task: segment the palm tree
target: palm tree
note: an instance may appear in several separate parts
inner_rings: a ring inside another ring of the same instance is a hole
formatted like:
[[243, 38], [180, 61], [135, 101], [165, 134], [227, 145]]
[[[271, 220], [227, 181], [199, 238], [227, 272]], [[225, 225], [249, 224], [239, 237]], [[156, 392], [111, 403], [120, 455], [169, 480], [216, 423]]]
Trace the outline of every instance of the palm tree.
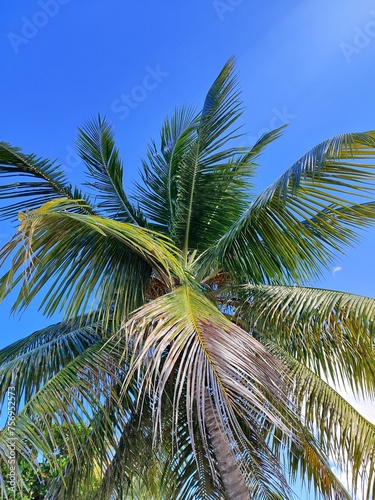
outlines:
[[[1, 249], [0, 258], [5, 270], [0, 282], [0, 297], [15, 294], [13, 311], [20, 311], [39, 298], [44, 315], [63, 314], [62, 322], [36, 332], [0, 351], [0, 394], [4, 403], [9, 385], [13, 387], [18, 405], [13, 427], [17, 454], [34, 464], [31, 449], [46, 458], [57, 473], [47, 498], [85, 498], [268, 499], [293, 498], [289, 480], [299, 476], [326, 499], [347, 499], [360, 490], [366, 500], [375, 497], [375, 428], [341, 397], [331, 385], [343, 383], [369, 398], [375, 391], [374, 329], [375, 299], [305, 286], [332, 265], [337, 253], [356, 240], [359, 231], [374, 222], [375, 131], [342, 135], [325, 141], [309, 151], [263, 192], [254, 195], [253, 179], [259, 155], [281, 132], [281, 128], [263, 135], [253, 147], [238, 147], [241, 135], [237, 123], [243, 111], [232, 60], [228, 61], [212, 86], [199, 113], [187, 107], [178, 109], [163, 124], [159, 143], [150, 143], [132, 198], [126, 195], [123, 183], [123, 168], [109, 122], [99, 116], [79, 130], [77, 148], [86, 168], [88, 193], [71, 186], [58, 166], [2, 142], [0, 150], [0, 175], [13, 180], [1, 186], [0, 197], [9, 201], [0, 211], [4, 219], [20, 220], [17, 234]], [[64, 430], [68, 463], [63, 468], [56, 458], [56, 423]], [[345, 469], [352, 478], [348, 491], [332, 471], [332, 466]], [[8, 435], [6, 429], [0, 434], [0, 455], [6, 460]]]

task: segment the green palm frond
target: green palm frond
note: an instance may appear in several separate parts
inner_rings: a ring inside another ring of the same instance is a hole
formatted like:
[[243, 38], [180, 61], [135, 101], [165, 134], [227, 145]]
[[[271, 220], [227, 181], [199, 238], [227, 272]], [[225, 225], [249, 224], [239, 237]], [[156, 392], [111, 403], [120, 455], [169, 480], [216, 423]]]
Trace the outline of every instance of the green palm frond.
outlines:
[[202, 266], [220, 268], [231, 272], [242, 280], [250, 278], [253, 283], [276, 282], [288, 280], [298, 283], [320, 274], [322, 269], [332, 262], [334, 252], [342, 251], [344, 246], [356, 239], [358, 230], [374, 222], [375, 212], [373, 203], [364, 203], [373, 195], [375, 175], [373, 161], [375, 157], [375, 131], [365, 133], [342, 135], [323, 142], [299, 159], [287, 172], [255, 198], [248, 209], [215, 246], [204, 255]]
[[235, 147], [233, 140], [239, 137], [239, 132], [233, 126], [240, 116], [242, 106], [236, 86], [233, 60], [229, 60], [207, 94], [203, 109], [196, 117], [189, 108], [178, 109], [171, 120], [166, 120], [162, 131], [161, 152], [153, 142], [149, 150], [147, 162], [144, 162], [142, 179], [145, 187], [138, 186], [137, 201], [159, 231], [169, 234], [178, 247], [184, 249], [186, 257], [188, 250], [197, 249], [202, 250], [212, 243], [227, 230], [245, 209], [251, 186], [250, 180], [254, 173], [255, 168], [254, 159], [260, 151], [271, 139], [271, 134], [258, 143], [254, 149]]
[[[87, 426], [87, 433], [80, 435], [81, 439], [76, 445], [76, 451], [64, 468], [63, 476], [57, 476], [48, 490], [48, 498], [55, 500], [62, 500], [66, 498], [95, 499], [108, 499], [117, 494], [120, 499], [124, 492], [128, 490], [134, 476], [142, 472], [138, 467], [138, 463], [150, 462], [153, 452], [141, 438], [142, 433], [138, 432], [137, 424], [140, 422], [134, 418], [134, 408], [131, 401], [135, 398], [132, 391], [126, 401], [122, 400], [120, 407], [109, 398], [103, 401], [102, 409], [95, 413]], [[117, 392], [118, 387], [114, 386], [111, 392]], [[78, 476], [81, 481], [76, 481]]]
[[[194, 454], [190, 443], [188, 430], [186, 421], [179, 427], [178, 432], [179, 446], [175, 445], [173, 436], [171, 432], [172, 422], [169, 403], [164, 406], [163, 440], [158, 441], [157, 446], [153, 445], [151, 404], [144, 406], [141, 414], [131, 419], [122, 436], [111, 463], [104, 473], [103, 480], [95, 495], [93, 500], [101, 500], [115, 494], [122, 498], [151, 498], [156, 499], [175, 498], [188, 500], [196, 498], [216, 499], [221, 498], [219, 485], [214, 486], [209, 472], [201, 443], [197, 442], [199, 453], [207, 470], [197, 470]], [[204, 481], [201, 475], [207, 472]]]
[[84, 319], [79, 321], [71, 321], [55, 324], [33, 333], [27, 337], [8, 346], [0, 351], [0, 402], [2, 407], [8, 386], [13, 386], [15, 391], [15, 398], [17, 402], [28, 402], [40, 389], [47, 381], [93, 344], [101, 341], [101, 332], [98, 324], [92, 323], [87, 323]]
[[[375, 472], [373, 458], [375, 450], [375, 426], [368, 421], [360, 414], [333, 388], [302, 363], [294, 358], [288, 351], [281, 349], [278, 345], [270, 343], [268, 346], [271, 352], [287, 366], [293, 374], [294, 379], [293, 392], [293, 399], [300, 409], [302, 417], [307, 427], [319, 443], [325, 454], [336, 466], [347, 472], [349, 481], [354, 492], [361, 492], [364, 498], [372, 498], [375, 494]], [[308, 456], [299, 455], [292, 457], [292, 469], [296, 473], [302, 470], [306, 475], [311, 464]], [[314, 480], [314, 475], [310, 473], [310, 477]]]
[[[217, 239], [218, 234], [224, 234], [231, 222], [235, 220], [243, 209], [247, 194], [246, 190], [250, 187], [248, 179], [252, 174], [252, 165], [242, 161], [243, 156], [248, 151], [228, 145], [239, 135], [238, 129], [232, 127], [242, 114], [242, 105], [236, 85], [236, 78], [233, 73], [234, 63], [232, 59], [226, 64], [208, 92], [196, 126], [196, 138], [189, 146], [188, 150], [181, 159], [178, 175], [178, 188], [174, 223], [170, 230], [173, 239], [186, 256], [189, 250], [202, 249]], [[221, 209], [222, 205], [226, 207], [225, 214]]]
[[[35, 154], [28, 155], [24, 154], [20, 149], [0, 141], [0, 178], [11, 179], [13, 183], [0, 185], [0, 200], [6, 200], [17, 199], [16, 203], [0, 207], [0, 219], [6, 219], [17, 220], [18, 212], [23, 211], [36, 209], [45, 203], [58, 198], [66, 197], [70, 199], [82, 199], [83, 195], [78, 189], [74, 189], [68, 182], [63, 171], [60, 166], [49, 160], [38, 158]], [[85, 210], [91, 212], [90, 206], [86, 206]]]
[[[134, 396], [123, 395], [120, 402], [118, 395], [113, 388], [122, 384], [124, 375], [118, 364], [118, 353], [115, 348], [103, 350], [103, 343], [97, 343], [92, 345], [79, 355], [73, 359], [62, 369], [47, 381], [43, 386], [22, 408], [14, 418], [14, 430], [13, 439], [18, 453], [36, 467], [35, 458], [39, 453], [46, 458], [52, 466], [62, 474], [61, 466], [56, 459], [55, 452], [57, 447], [56, 438], [51, 431], [53, 425], [56, 430], [57, 436], [64, 440], [64, 433], [69, 430], [69, 444], [66, 451], [69, 460], [74, 462], [74, 457], [79, 456], [83, 460], [91, 461], [90, 454], [96, 448], [95, 456], [99, 459], [105, 460], [103, 441], [100, 436], [106, 436], [105, 429], [106, 422], [110, 426], [109, 412], [115, 412], [118, 425], [125, 425], [126, 415], [120, 411], [123, 402], [129, 398], [129, 405], [134, 400]], [[101, 429], [97, 430], [91, 442], [91, 447], [83, 447], [79, 445], [82, 440], [78, 429], [86, 429], [85, 439], [90, 437], [89, 425], [92, 420], [95, 424], [95, 415], [99, 415], [103, 412], [104, 421]], [[5, 459], [7, 452], [7, 446], [8, 434], [6, 428], [0, 434], [0, 456]], [[133, 390], [130, 383], [128, 389], [128, 395]], [[110, 450], [105, 453], [110, 454]]]
[[262, 134], [252, 146], [248, 154], [250, 156], [249, 160], [254, 161], [258, 160], [262, 153], [264, 153], [266, 147], [274, 141], [281, 137], [285, 128], [288, 126], [284, 125], [280, 127], [269, 131]]
[[162, 128], [160, 142], [160, 152], [154, 141], [148, 146], [147, 159], [143, 161], [143, 167], [140, 173], [143, 183], [136, 183], [135, 199], [147, 217], [150, 225], [163, 234], [170, 235], [170, 229], [173, 225], [176, 208], [176, 197], [178, 189], [178, 178], [181, 161], [189, 149], [191, 143], [195, 140], [196, 114], [192, 108], [182, 107], [175, 110], [171, 118], [166, 118]]
[[72, 211], [81, 204], [72, 203], [68, 200], [58, 200], [42, 206], [39, 210], [21, 216], [20, 230], [2, 250], [0, 254], [0, 262], [13, 257], [11, 269], [0, 280], [0, 295], [4, 298], [18, 283], [22, 283], [14, 305], [15, 309], [26, 307], [41, 289], [46, 287], [47, 291], [41, 304], [46, 314], [50, 315], [64, 308], [65, 317], [74, 317], [89, 310], [98, 312], [100, 321], [123, 319], [126, 314], [144, 302], [146, 288], [153, 270], [167, 287], [173, 287], [175, 279], [183, 281], [187, 278], [177, 258], [176, 250], [167, 238], [155, 238], [152, 232], [140, 227], [95, 216], [82, 214]]
[[[78, 488], [85, 491], [84, 500], [91, 498], [95, 500], [109, 499], [116, 495], [121, 498], [180, 498], [186, 499], [203, 498], [212, 499], [223, 498], [218, 485], [213, 485], [196, 422], [196, 449], [201, 457], [204, 469], [196, 470], [196, 455], [192, 452], [186, 420], [178, 428], [178, 443], [177, 447], [171, 430], [172, 422], [171, 405], [164, 405], [163, 414], [163, 439], [154, 446], [152, 428], [152, 406], [149, 401], [138, 415], [129, 400], [134, 401], [135, 391], [132, 383], [131, 397], [121, 401], [121, 411], [126, 418], [118, 417], [118, 407], [112, 409], [110, 401], [108, 407], [103, 403], [104, 412], [94, 414], [87, 428], [87, 434], [80, 435], [81, 441], [75, 444], [76, 451], [64, 469], [63, 478], [57, 476], [48, 493], [48, 498], [56, 500], [75, 497], [80, 498]], [[92, 471], [96, 471], [95, 482], [99, 485], [94, 492]], [[77, 474], [82, 482], [77, 483]], [[202, 475], [208, 476], [203, 480]]]
[[299, 360], [304, 362], [318, 374], [338, 383], [349, 383], [353, 391], [375, 396], [375, 366], [374, 347], [375, 331], [374, 327], [375, 311], [375, 299], [341, 292], [311, 288], [279, 286], [263, 286], [245, 285], [243, 288], [242, 305], [239, 315], [258, 330], [262, 343], [272, 340]]
[[98, 210], [103, 214], [119, 221], [144, 225], [145, 221], [141, 213], [132, 206], [127, 197], [123, 185], [123, 167], [120, 159], [118, 150], [115, 145], [113, 131], [109, 121], [98, 116], [97, 119], [87, 122], [85, 126], [79, 129], [79, 134], [77, 142], [78, 151], [88, 170], [89, 176], [89, 180], [87, 185], [94, 189], [95, 199], [99, 201], [97, 205]]
[[[116, 495], [120, 498], [124, 498], [125, 493], [132, 489], [134, 479], [139, 477], [142, 481], [143, 464], [150, 464], [154, 455], [154, 450], [146, 440], [142, 431], [138, 432], [132, 419], [131, 418], [125, 428], [121, 432], [121, 436], [116, 446], [112, 451], [111, 459], [106, 466], [101, 479], [100, 484], [92, 497], [95, 500], [109, 499]], [[72, 482], [74, 483], [75, 468], [71, 467], [66, 471], [72, 478]]]

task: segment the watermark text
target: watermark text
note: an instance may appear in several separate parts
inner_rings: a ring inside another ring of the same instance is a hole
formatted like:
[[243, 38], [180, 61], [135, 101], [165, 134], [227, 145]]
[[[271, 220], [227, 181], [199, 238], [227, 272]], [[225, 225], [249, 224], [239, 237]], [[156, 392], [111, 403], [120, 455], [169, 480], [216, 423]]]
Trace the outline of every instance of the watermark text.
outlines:
[[10, 491], [12, 491], [15, 496], [16, 492], [16, 488], [17, 484], [16, 475], [16, 457], [15, 434], [15, 427], [16, 405], [15, 386], [9, 386], [7, 396], [8, 396], [7, 411], [7, 424], [6, 431], [8, 435], [7, 442], [7, 462], [9, 470], [8, 477], [8, 484]]
[[348, 42], [341, 42], [339, 46], [347, 62], [349, 64], [354, 56], [359, 54], [365, 48], [370, 44], [375, 37], [375, 11], [371, 11], [370, 14], [373, 19], [370, 19], [367, 23], [362, 26], [354, 26], [354, 35], [350, 43]]
[[159, 64], [153, 67], [149, 66], [145, 67], [145, 74], [139, 84], [134, 86], [129, 93], [123, 93], [111, 103], [111, 109], [113, 113], [118, 114], [120, 119], [123, 120], [127, 118], [132, 110], [138, 107], [140, 103], [146, 99], [150, 91], [154, 90], [169, 76], [168, 72], [162, 70]]
[[244, 0], [214, 0], [212, 4], [220, 20], [223, 21], [226, 14], [229, 13], [233, 12], [237, 6], [241, 4]]
[[7, 37], [15, 53], [18, 54], [22, 46], [27, 45], [38, 33], [42, 29], [49, 23], [50, 19], [55, 17], [58, 13], [61, 5], [64, 5], [70, 2], [70, 0], [39, 0], [38, 5], [39, 9], [35, 11], [33, 15], [29, 17], [22, 16], [21, 21], [22, 25], [19, 32], [8, 32]]

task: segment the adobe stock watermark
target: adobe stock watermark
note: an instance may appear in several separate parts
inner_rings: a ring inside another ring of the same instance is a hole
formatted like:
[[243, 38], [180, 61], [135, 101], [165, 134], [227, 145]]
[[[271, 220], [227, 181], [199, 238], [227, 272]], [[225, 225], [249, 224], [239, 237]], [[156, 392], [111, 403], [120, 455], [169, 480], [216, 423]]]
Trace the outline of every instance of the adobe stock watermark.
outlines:
[[22, 25], [19, 33], [11, 32], [7, 32], [7, 37], [15, 53], [18, 54], [22, 46], [28, 44], [38, 33], [42, 29], [49, 23], [50, 19], [55, 17], [60, 12], [60, 6], [68, 4], [71, 0], [39, 0], [38, 5], [39, 9], [35, 11], [33, 15], [29, 18], [24, 16], [21, 19]]
[[8, 435], [7, 441], [7, 463], [9, 470], [7, 479], [8, 483], [8, 487], [15, 497], [17, 484], [16, 463], [15, 429], [16, 402], [15, 389], [14, 385], [8, 388], [7, 395], [8, 402], [7, 411], [7, 424], [6, 431]]
[[269, 121], [268, 127], [263, 128], [258, 131], [256, 135], [252, 136], [248, 135], [245, 137], [248, 139], [239, 146], [250, 146], [255, 144], [261, 137], [263, 135], [275, 129], [288, 124], [294, 119], [295, 119], [297, 115], [288, 112], [286, 106], [283, 106], [281, 110], [277, 108], [272, 108], [272, 116]]
[[159, 64], [153, 67], [149, 66], [145, 67], [145, 74], [140, 83], [132, 88], [128, 94], [123, 93], [111, 103], [111, 111], [119, 116], [120, 121], [127, 118], [132, 110], [137, 108], [148, 96], [149, 92], [153, 91], [169, 76], [168, 72], [162, 70]]
[[370, 14], [373, 19], [371, 19], [365, 24], [361, 27], [357, 26], [354, 27], [354, 35], [351, 43], [345, 42], [341, 42], [339, 46], [347, 62], [350, 63], [354, 55], [359, 53], [370, 44], [373, 38], [375, 38], [375, 11], [371, 11]]
[[226, 14], [229, 13], [233, 12], [237, 6], [241, 4], [244, 0], [214, 0], [212, 4], [220, 20], [223, 21]]
[[75, 150], [74, 148], [69, 145], [68, 144], [65, 148], [65, 152], [66, 152], [64, 163], [62, 164], [62, 168], [67, 174], [71, 173], [82, 164], [82, 160], [81, 158]]

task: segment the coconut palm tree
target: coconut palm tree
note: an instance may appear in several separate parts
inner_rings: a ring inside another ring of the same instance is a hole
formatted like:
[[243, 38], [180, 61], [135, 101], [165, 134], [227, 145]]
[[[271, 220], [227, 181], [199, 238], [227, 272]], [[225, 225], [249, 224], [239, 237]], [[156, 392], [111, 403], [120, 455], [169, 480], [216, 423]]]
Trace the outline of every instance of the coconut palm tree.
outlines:
[[[163, 124], [159, 142], [150, 142], [132, 198], [125, 194], [122, 165], [110, 123], [98, 116], [79, 130], [77, 146], [88, 176], [86, 193], [71, 186], [58, 166], [2, 142], [0, 150], [0, 174], [11, 183], [1, 185], [2, 218], [19, 220], [19, 230], [0, 252], [4, 272], [0, 282], [0, 297], [13, 293], [16, 312], [39, 300], [44, 315], [62, 314], [62, 322], [36, 332], [0, 351], [0, 392], [3, 403], [10, 385], [18, 403], [12, 430], [17, 453], [32, 464], [34, 454], [43, 455], [57, 472], [47, 498], [80, 498], [84, 498], [269, 499], [292, 498], [291, 480], [300, 476], [312, 490], [329, 499], [349, 499], [360, 490], [366, 500], [375, 497], [375, 428], [338, 394], [332, 385], [343, 383], [370, 399], [375, 391], [374, 329], [375, 300], [346, 293], [308, 287], [375, 218], [375, 131], [343, 135], [324, 141], [299, 159], [282, 176], [258, 195], [252, 183], [260, 153], [283, 132], [279, 129], [263, 135], [252, 147], [242, 147], [237, 123], [243, 112], [232, 59], [228, 61], [210, 89], [200, 112], [180, 107]], [[56, 458], [56, 423], [64, 430], [67, 458], [64, 469]], [[347, 490], [333, 472], [333, 467], [346, 470], [351, 479]], [[6, 460], [9, 436], [6, 429], [0, 434], [0, 454]]]

